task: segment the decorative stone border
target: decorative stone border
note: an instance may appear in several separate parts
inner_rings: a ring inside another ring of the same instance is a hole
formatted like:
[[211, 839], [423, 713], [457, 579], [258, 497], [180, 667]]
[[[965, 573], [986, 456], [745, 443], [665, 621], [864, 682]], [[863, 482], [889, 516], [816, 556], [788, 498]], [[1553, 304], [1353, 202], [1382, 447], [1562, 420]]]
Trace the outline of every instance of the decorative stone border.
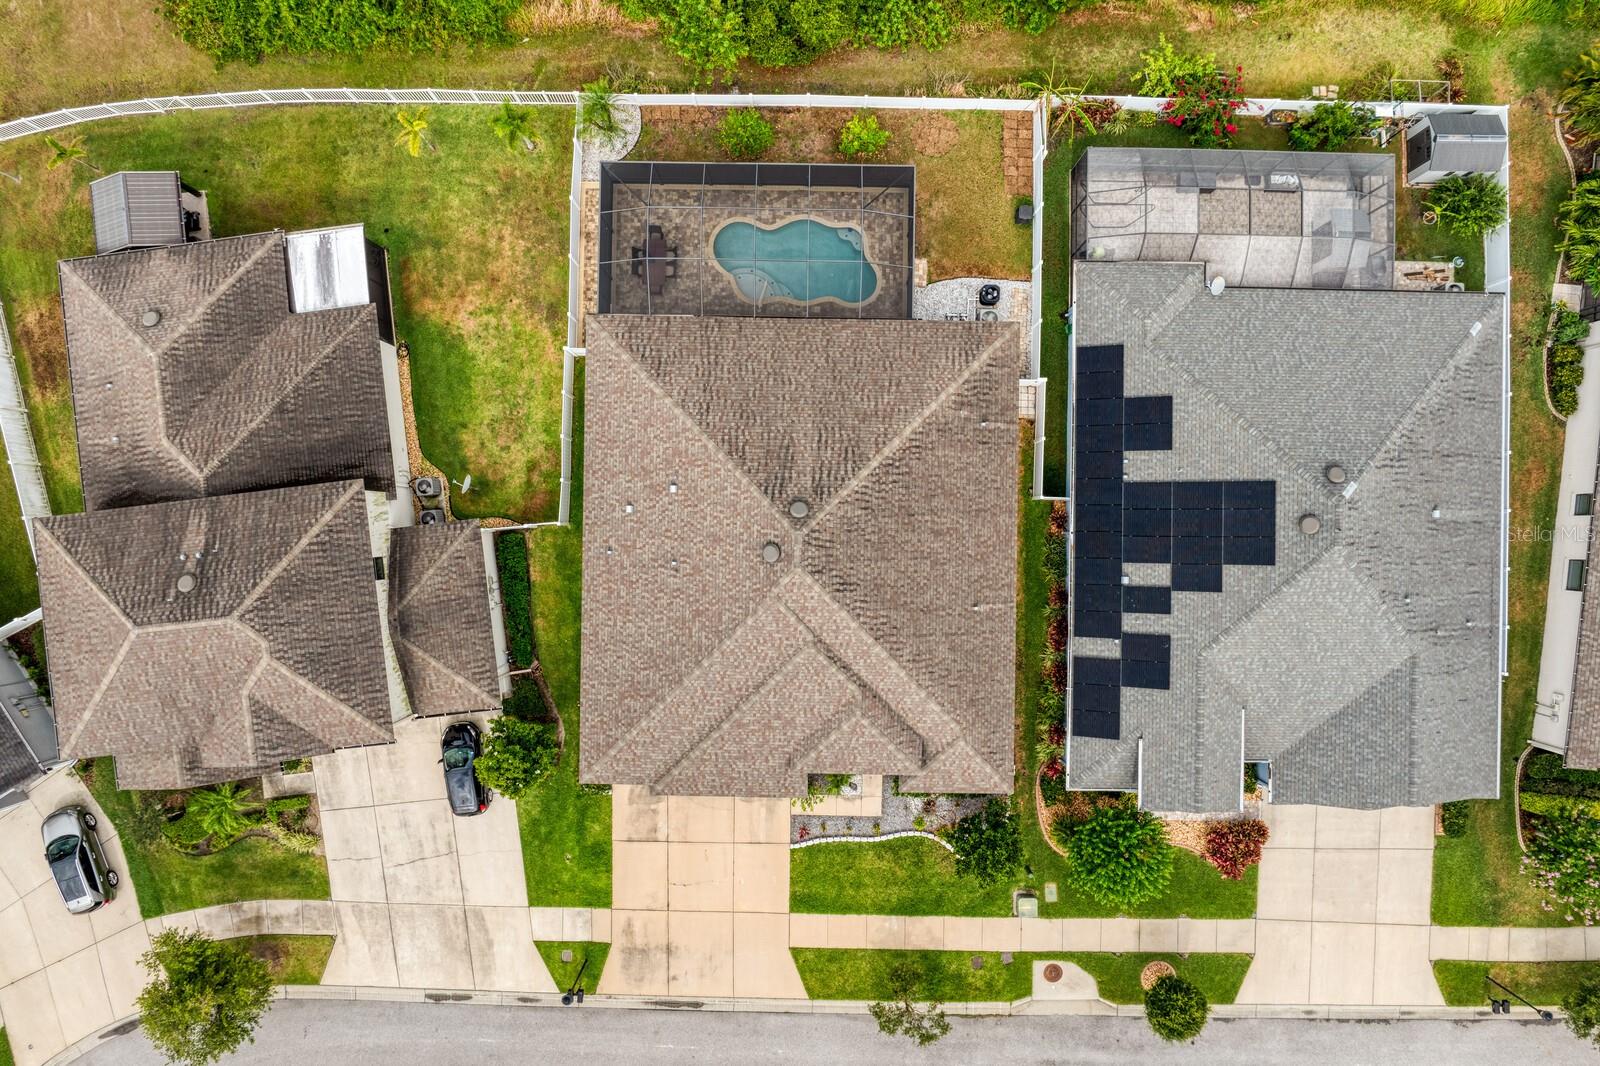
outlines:
[[1520, 792], [1520, 782], [1526, 760], [1535, 750], [1530, 742], [1519, 757], [1516, 764], [1513, 784], [1514, 822], [1519, 848], [1525, 855], [1527, 848], [1523, 835], [1521, 823]]
[[813, 837], [790, 844], [791, 850], [802, 848], [818, 844], [844, 842], [870, 844], [905, 837], [919, 837], [931, 840], [953, 853], [955, 849], [945, 840], [934, 834], [917, 830], [904, 830], [867, 837], [853, 836], [827, 836]]

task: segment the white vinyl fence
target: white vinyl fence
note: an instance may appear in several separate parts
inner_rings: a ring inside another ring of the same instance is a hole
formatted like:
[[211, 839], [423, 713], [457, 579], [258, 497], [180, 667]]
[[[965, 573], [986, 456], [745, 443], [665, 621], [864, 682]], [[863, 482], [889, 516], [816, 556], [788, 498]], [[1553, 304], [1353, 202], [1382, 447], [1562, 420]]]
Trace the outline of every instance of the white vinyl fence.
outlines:
[[31, 551], [34, 547], [33, 517], [47, 517], [52, 513], [40, 463], [33, 439], [28, 415], [11, 345], [3, 305], [0, 305], [0, 431], [20, 506], [23, 523]]

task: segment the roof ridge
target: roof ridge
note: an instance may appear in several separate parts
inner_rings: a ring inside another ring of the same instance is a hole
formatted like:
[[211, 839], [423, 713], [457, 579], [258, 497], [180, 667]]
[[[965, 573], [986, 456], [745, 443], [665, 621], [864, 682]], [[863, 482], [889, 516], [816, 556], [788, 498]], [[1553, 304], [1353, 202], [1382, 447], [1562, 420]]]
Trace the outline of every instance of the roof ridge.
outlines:
[[[383, 729], [355, 708], [289, 667], [274, 656], [269, 651], [266, 656], [267, 662], [281, 675], [300, 687], [311, 691], [336, 708], [342, 711], [353, 721], [359, 723], [362, 727], [378, 737], [379, 741], [392, 740], [392, 735], [384, 735]], [[280, 713], [278, 717], [287, 717]]]
[[[767, 509], [783, 523], [788, 522], [777, 506], [755, 482], [741, 464], [725, 451], [717, 441], [713, 439], [703, 426], [685, 410], [636, 356], [630, 345], [625, 344], [601, 322], [592, 320], [593, 325], [625, 355], [628, 363], [637, 368], [647, 387], [669, 406], [693, 431], [722, 461], [723, 466], [751, 490]], [[609, 316], [627, 318], [650, 317], [646, 316]]]
[[260, 596], [265, 590], [298, 556], [313, 539], [320, 534], [361, 486], [361, 482], [357, 480], [351, 482], [344, 492], [328, 506], [300, 539], [259, 579], [255, 585], [226, 617], [237, 620]]
[[[306, 378], [324, 365], [337, 345], [364, 324], [364, 316], [354, 316], [345, 327], [332, 336], [295, 376], [286, 380], [271, 403], [267, 405], [250, 421], [239, 429], [232, 441], [209, 463], [198, 471], [203, 479], [212, 474], [223, 464], [251, 433], [269, 419]], [[277, 335], [280, 329], [292, 322], [294, 318], [284, 320], [265, 337], [261, 337], [251, 351], [252, 355], [260, 354], [263, 342]], [[207, 399], [228, 383], [245, 364], [242, 360], [233, 373], [228, 374], [206, 394]], [[325, 315], [339, 308], [307, 312], [308, 315]], [[163, 439], [167, 439], [164, 423], [162, 429]]]
[[[390, 614], [391, 628], [396, 622], [394, 615], [408, 604], [412, 598], [428, 584], [434, 574], [458, 548], [466, 536], [466, 530], [476, 525], [477, 519], [469, 519], [446, 524], [444, 528], [448, 530], [451, 525], [466, 527], [460, 531], [452, 533], [452, 542], [441, 551], [419, 578], [409, 583], [409, 591], [394, 604], [394, 611]], [[392, 534], [390, 552], [395, 552]], [[403, 528], [425, 528], [420, 526]]]
[[808, 522], [808, 527], [815, 527], [843, 499], [866, 480], [893, 453], [909, 440], [935, 412], [939, 410], [981, 369], [987, 365], [992, 355], [1001, 343], [1011, 340], [1015, 331], [1004, 329], [925, 406], [869, 459], [861, 465], [850, 479], [840, 486]]
[[[393, 640], [398, 644], [405, 644], [409, 653], [426, 660], [463, 684], [475, 694], [486, 696], [491, 704], [501, 703], [498, 693], [492, 695], [476, 683], [425, 650], [416, 642], [402, 636], [391, 634]], [[395, 623], [391, 615], [391, 626]], [[402, 666], [402, 676], [404, 671]]]

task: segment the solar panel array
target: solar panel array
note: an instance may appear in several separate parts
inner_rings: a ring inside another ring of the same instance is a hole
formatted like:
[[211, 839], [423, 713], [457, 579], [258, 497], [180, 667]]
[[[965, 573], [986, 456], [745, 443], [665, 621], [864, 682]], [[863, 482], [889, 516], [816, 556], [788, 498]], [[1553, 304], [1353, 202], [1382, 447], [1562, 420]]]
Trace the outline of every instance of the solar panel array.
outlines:
[[[1171, 614], [1173, 592], [1221, 592], [1224, 565], [1273, 565], [1275, 558], [1276, 484], [1271, 481], [1125, 481], [1126, 452], [1173, 449], [1172, 396], [1126, 396], [1124, 386], [1124, 350], [1121, 345], [1079, 346], [1075, 384], [1073, 632], [1077, 636], [1120, 640], [1121, 658], [1073, 656], [1072, 735], [1119, 739], [1122, 687], [1166, 689], [1170, 686], [1171, 636], [1124, 631], [1123, 614]], [[1130, 563], [1170, 564], [1170, 585], [1134, 585], [1124, 582], [1124, 566]]]

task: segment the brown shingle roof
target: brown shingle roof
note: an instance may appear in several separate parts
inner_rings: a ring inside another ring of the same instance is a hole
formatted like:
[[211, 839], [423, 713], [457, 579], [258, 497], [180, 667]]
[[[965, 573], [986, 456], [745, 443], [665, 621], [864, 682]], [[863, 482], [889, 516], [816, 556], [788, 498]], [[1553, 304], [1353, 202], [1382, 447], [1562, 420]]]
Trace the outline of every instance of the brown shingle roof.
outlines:
[[50, 673], [62, 752], [70, 757], [117, 755], [119, 784], [133, 788], [176, 787], [248, 776], [283, 760], [393, 738], [365, 497], [361, 482], [351, 481], [37, 519], [38, 567], [44, 618], [51, 646]]
[[390, 629], [413, 711], [421, 716], [490, 709], [500, 706], [498, 676], [480, 524], [475, 520], [436, 525], [395, 528], [392, 532], [388, 568]]
[[[898, 772], [920, 791], [1008, 792], [1012, 785], [1017, 494], [1015, 402], [1021, 350], [1015, 326], [904, 321], [765, 320], [602, 316], [588, 326], [582, 646], [583, 780], [650, 785], [662, 793], [796, 796], [808, 772]], [[769, 544], [781, 554], [775, 563], [762, 557]]]
[[[64, 261], [59, 267], [85, 503], [89, 510], [359, 477], [372, 489], [393, 493], [394, 485], [375, 309], [365, 306], [298, 314], [290, 310], [283, 233], [270, 233]], [[153, 326], [142, 324], [152, 310], [161, 316]]]

